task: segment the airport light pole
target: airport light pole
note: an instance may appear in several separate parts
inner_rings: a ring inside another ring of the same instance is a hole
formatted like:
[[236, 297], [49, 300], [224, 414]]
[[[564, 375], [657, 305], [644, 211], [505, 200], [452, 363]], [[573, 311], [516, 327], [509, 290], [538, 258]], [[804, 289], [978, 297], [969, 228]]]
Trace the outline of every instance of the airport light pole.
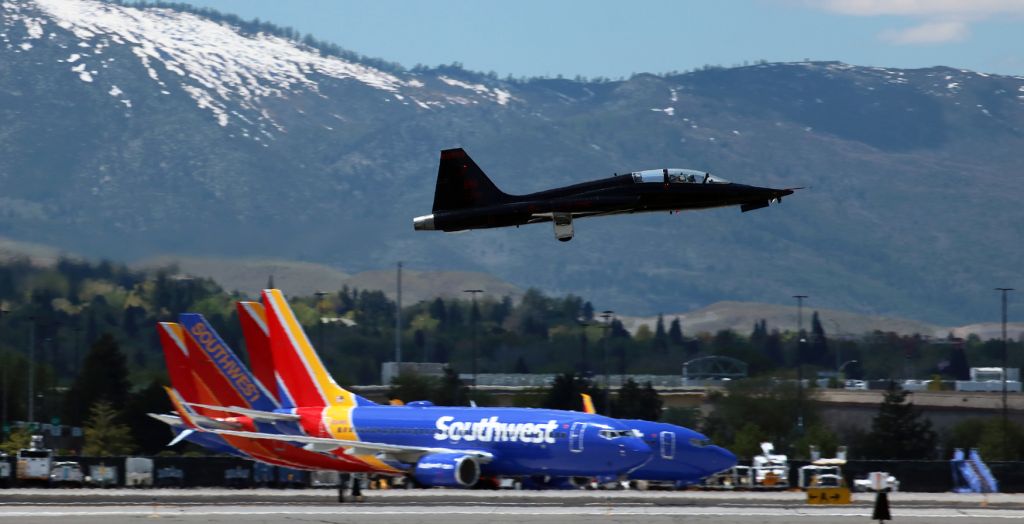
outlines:
[[398, 260], [396, 275], [396, 303], [395, 316], [396, 320], [395, 329], [395, 358], [396, 366], [400, 366], [402, 359], [401, 340], [402, 332], [401, 328], [402, 324], [401, 318], [402, 298], [402, 271], [403, 263]]
[[[8, 386], [8, 370], [10, 366], [10, 362], [4, 362], [2, 372], [2, 392], [3, 396], [2, 411], [2, 423], [0, 423], [0, 429], [7, 427], [8, 419], [8, 399], [9, 395]], [[10, 313], [10, 311], [0, 307], [0, 322], [2, 322], [3, 316]]]
[[802, 312], [803, 300], [809, 297], [805, 295], [794, 295], [793, 298], [797, 299], [798, 311], [797, 355], [798, 391], [798, 395], [797, 430], [799, 434], [803, 434], [804, 425], [803, 416], [803, 386], [802, 382], [803, 378], [802, 372], [803, 350], [804, 340], [802, 326]]
[[1002, 319], [1002, 421], [1002, 429], [1003, 453], [1008, 455], [1008, 439], [1007, 435], [1008, 427], [1007, 382], [1008, 355], [1007, 344], [1007, 294], [1014, 288], [996, 288], [994, 289], [1001, 292]]
[[34, 392], [35, 364], [34, 360], [35, 344], [36, 316], [29, 316], [30, 326], [29, 359], [28, 386], [28, 420], [31, 432], [31, 426], [34, 422]]
[[472, 349], [472, 364], [473, 386], [475, 391], [478, 383], [478, 354], [477, 321], [478, 312], [476, 300], [476, 295], [485, 291], [481, 289], [467, 289], [462, 291], [471, 295], [472, 309], [470, 313], [471, 318], [472, 340], [473, 344]]
[[604, 401], [606, 414], [608, 414], [610, 409], [609, 396], [610, 384], [608, 348], [609, 330], [611, 327], [611, 322], [614, 317], [614, 312], [611, 310], [604, 310], [600, 316], [604, 322], [602, 325], [603, 333], [602, 341], [603, 355], [603, 369], [605, 382], [604, 387]]
[[833, 319], [829, 319], [829, 322], [833, 324], [836, 329], [834, 337], [835, 342], [836, 364], [836, 379], [838, 382], [839, 369], [841, 360], [840, 349], [838, 338], [840, 331], [840, 326], [838, 322]]
[[318, 337], [317, 344], [317, 349], [322, 355], [325, 350], [324, 343], [324, 327], [323, 314], [321, 307], [324, 297], [329, 293], [322, 291], [317, 291], [313, 293], [317, 297], [317, 301], [315, 309], [317, 314], [318, 331], [317, 336]]

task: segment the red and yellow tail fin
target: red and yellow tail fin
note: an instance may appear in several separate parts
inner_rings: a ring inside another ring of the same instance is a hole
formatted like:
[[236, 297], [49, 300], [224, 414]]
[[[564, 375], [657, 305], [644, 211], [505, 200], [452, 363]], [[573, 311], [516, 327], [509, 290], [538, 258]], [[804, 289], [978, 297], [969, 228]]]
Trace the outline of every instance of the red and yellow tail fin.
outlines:
[[236, 305], [249, 358], [249, 364], [253, 374], [274, 397], [280, 401], [281, 397], [274, 371], [273, 359], [269, 344], [269, 330], [267, 325], [265, 309], [261, 303], [249, 301], [240, 301]]
[[185, 332], [182, 326], [176, 323], [168, 322], [160, 322], [157, 327], [158, 332], [172, 386], [182, 397], [187, 402], [199, 402], [193, 375], [189, 363], [189, 357], [185, 337]]
[[268, 330], [270, 335], [270, 348], [276, 373], [281, 381], [281, 385], [298, 407], [349, 406], [364, 405], [373, 403], [340, 387], [328, 372], [314, 349], [295, 315], [279, 289], [267, 289], [262, 292]]

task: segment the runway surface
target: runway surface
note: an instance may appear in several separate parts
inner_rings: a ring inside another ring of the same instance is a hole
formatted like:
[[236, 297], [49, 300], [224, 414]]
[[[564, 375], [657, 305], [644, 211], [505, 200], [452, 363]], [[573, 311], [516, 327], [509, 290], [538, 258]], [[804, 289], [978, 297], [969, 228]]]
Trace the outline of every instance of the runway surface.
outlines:
[[[96, 524], [117, 524], [157, 518], [164, 522], [200, 523], [256, 522], [277, 523], [402, 523], [459, 524], [485, 521], [492, 524], [550, 522], [581, 523], [585, 522], [648, 523], [688, 522], [715, 523], [791, 522], [824, 523], [866, 522], [871, 518], [873, 496], [861, 495], [849, 506], [807, 506], [802, 493], [756, 493], [553, 491], [544, 492], [423, 490], [365, 491], [365, 502], [338, 504], [335, 491], [327, 490], [84, 490], [69, 489], [63, 490], [0, 490], [0, 523], [69, 521]], [[1024, 519], [1024, 495], [896, 494], [891, 495], [892, 515], [896, 522], [991, 522]]]

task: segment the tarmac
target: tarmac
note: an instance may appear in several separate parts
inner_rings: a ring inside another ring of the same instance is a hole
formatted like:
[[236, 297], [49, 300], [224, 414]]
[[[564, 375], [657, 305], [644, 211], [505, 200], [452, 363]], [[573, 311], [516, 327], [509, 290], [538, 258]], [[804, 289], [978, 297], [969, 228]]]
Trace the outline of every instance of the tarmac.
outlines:
[[[197, 523], [201, 522], [224, 523], [238, 521], [276, 523], [409, 523], [452, 524], [486, 522], [494, 524], [557, 522], [574, 523], [593, 522], [638, 523], [699, 522], [704, 523], [803, 522], [842, 523], [870, 521], [875, 495], [856, 493], [853, 504], [842, 506], [811, 506], [806, 504], [803, 492], [607, 491], [538, 491], [364, 490], [365, 501], [338, 503], [336, 491], [327, 489], [289, 490], [253, 489], [0, 489], [0, 522], [50, 522], [61, 520], [94, 524], [118, 524], [158, 518], [163, 522]], [[896, 493], [888, 495], [894, 522], [995, 522], [999, 520], [1024, 520], [1024, 495], [1008, 494]]]

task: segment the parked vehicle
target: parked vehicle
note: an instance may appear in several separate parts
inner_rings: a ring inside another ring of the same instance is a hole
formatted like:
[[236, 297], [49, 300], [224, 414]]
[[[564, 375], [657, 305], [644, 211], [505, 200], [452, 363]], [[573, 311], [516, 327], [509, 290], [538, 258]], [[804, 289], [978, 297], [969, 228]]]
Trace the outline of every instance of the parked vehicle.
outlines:
[[116, 487], [118, 484], [118, 468], [115, 466], [109, 466], [102, 464], [89, 466], [89, 475], [85, 481], [92, 486], [105, 488], [110, 487]]
[[43, 447], [43, 437], [39, 435], [32, 435], [30, 448], [19, 450], [17, 455], [16, 478], [17, 483], [28, 483], [47, 484], [50, 480], [50, 475], [53, 463], [53, 451]]
[[49, 476], [50, 485], [54, 487], [82, 487], [85, 482], [85, 477], [79, 464], [73, 461], [61, 461], [53, 463]]
[[11, 465], [6, 454], [1, 452], [0, 453], [0, 486], [5, 488], [10, 486], [12, 482], [11, 473]]
[[155, 484], [160, 487], [168, 487], [172, 486], [179, 487], [183, 487], [184, 483], [184, 473], [182, 469], [172, 466], [157, 469]]
[[153, 459], [142, 457], [129, 457], [125, 459], [126, 476], [125, 480], [126, 486], [133, 487], [148, 487], [153, 485], [153, 470], [154, 464]]

